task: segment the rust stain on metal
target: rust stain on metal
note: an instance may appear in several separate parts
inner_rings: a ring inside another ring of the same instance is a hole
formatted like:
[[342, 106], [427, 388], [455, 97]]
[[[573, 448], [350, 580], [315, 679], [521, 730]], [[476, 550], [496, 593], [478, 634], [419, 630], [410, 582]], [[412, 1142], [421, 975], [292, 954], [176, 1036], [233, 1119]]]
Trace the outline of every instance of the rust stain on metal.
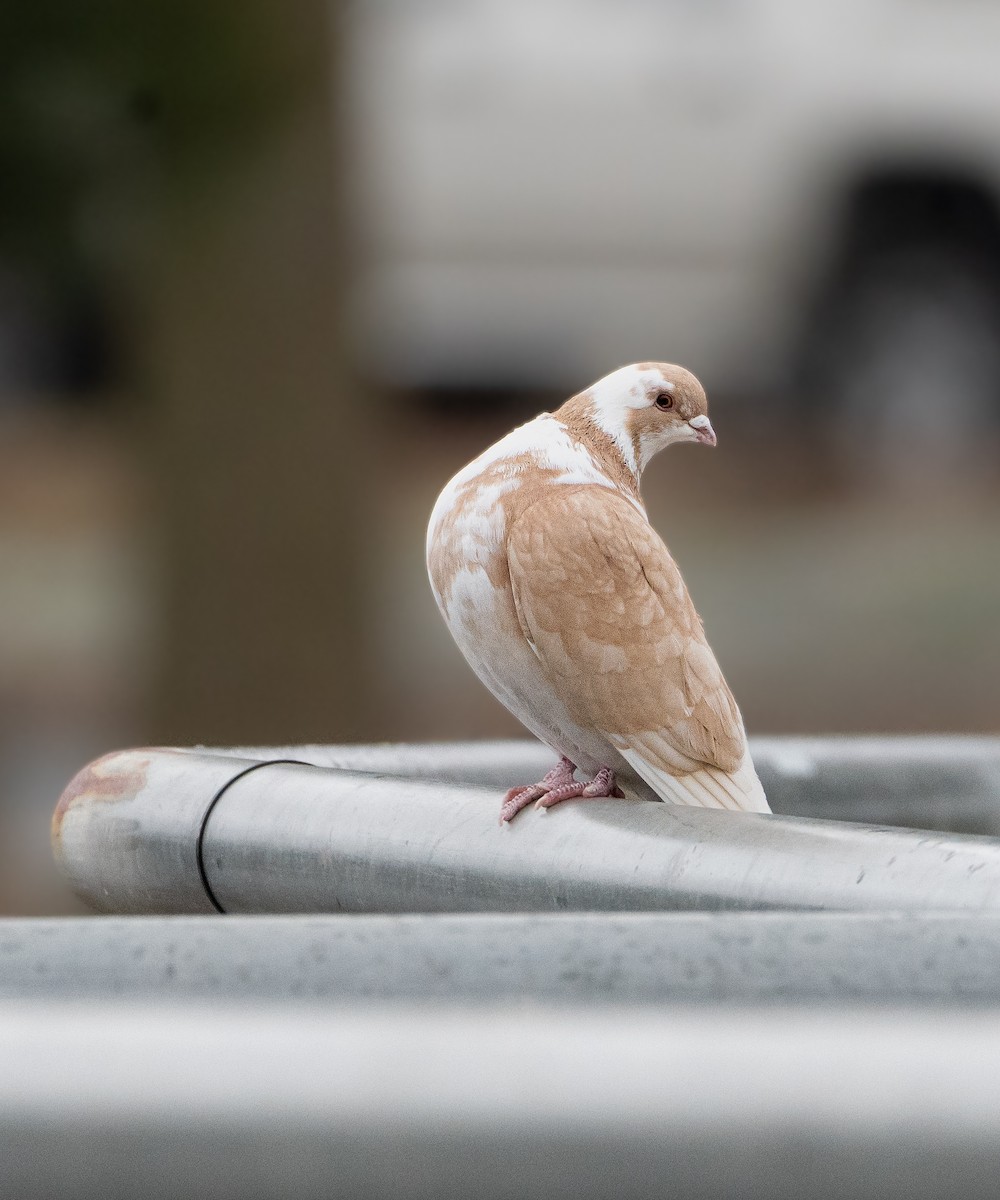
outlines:
[[59, 842], [65, 817], [70, 808], [82, 802], [113, 803], [135, 793], [145, 786], [150, 760], [149, 751], [114, 751], [91, 762], [73, 777], [61, 795], [53, 815], [51, 832], [53, 843]]

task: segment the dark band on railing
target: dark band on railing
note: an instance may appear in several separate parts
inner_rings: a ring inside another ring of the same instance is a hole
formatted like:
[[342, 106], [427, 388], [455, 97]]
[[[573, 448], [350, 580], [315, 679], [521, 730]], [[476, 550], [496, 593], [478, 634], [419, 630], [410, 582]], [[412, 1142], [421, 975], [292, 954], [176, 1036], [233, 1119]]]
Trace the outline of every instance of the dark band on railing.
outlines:
[[201, 821], [196, 842], [196, 858], [198, 873], [208, 899], [218, 913], [224, 915], [226, 911], [219, 901], [210, 884], [204, 862], [204, 840], [210, 818], [215, 807], [230, 787], [245, 776], [269, 766], [278, 765], [310, 765], [295, 759], [274, 759], [255, 763], [234, 775], [218, 790], [206, 808]]

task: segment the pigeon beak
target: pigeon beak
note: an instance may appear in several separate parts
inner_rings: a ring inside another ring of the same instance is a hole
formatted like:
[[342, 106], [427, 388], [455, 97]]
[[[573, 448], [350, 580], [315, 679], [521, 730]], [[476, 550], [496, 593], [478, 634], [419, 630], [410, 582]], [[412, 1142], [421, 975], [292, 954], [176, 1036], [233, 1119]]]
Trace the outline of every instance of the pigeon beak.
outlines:
[[713, 447], [717, 446], [717, 437], [708, 417], [704, 415], [700, 415], [691, 419], [688, 423], [696, 434], [696, 439], [699, 444], [704, 444]]

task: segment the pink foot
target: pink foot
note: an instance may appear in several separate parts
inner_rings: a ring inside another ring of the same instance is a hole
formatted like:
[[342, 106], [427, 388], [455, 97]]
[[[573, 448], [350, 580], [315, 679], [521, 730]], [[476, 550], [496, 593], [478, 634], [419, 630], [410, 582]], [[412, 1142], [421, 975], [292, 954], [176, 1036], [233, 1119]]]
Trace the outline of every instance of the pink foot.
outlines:
[[542, 810], [547, 809], [564, 800], [575, 798], [602, 798], [607, 797], [624, 798], [624, 793], [617, 787], [614, 773], [609, 767], [602, 767], [589, 783], [583, 784], [575, 781], [560, 788], [552, 789], [537, 799], [536, 808]]
[[525, 787], [512, 788], [507, 793], [501, 809], [500, 821], [501, 825], [509, 821], [521, 810], [536, 800], [536, 808], [544, 810], [568, 799], [580, 797], [587, 798], [611, 797], [624, 798], [624, 793], [617, 787], [613, 770], [606, 767], [601, 768], [590, 783], [577, 782], [574, 777], [575, 765], [564, 756], [560, 761], [539, 783]]
[[500, 825], [508, 822], [521, 810], [553, 790], [575, 785], [574, 774], [576, 765], [563, 755], [558, 764], [547, 773], [542, 780], [533, 785], [515, 787], [508, 790], [501, 808]]

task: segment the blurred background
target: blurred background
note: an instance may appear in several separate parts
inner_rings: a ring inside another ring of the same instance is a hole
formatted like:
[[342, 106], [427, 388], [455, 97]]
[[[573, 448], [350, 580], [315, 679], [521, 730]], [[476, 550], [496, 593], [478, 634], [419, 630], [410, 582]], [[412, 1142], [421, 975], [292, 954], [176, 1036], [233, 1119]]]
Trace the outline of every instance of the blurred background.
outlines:
[[503, 431], [629, 360], [665, 359], [693, 368], [708, 386], [719, 450], [678, 449], [656, 461], [643, 484], [651, 516], [681, 564], [751, 732], [997, 731], [1000, 724], [1000, 8], [983, 0], [841, 0], [805, 5], [779, 0], [365, 0], [356, 3], [128, 0], [9, 0], [0, 11], [0, 912], [74, 912], [49, 860], [47, 819], [66, 780], [88, 759], [120, 745], [426, 739], [519, 734], [465, 666], [438, 619], [423, 573], [424, 521], [444, 480]]

